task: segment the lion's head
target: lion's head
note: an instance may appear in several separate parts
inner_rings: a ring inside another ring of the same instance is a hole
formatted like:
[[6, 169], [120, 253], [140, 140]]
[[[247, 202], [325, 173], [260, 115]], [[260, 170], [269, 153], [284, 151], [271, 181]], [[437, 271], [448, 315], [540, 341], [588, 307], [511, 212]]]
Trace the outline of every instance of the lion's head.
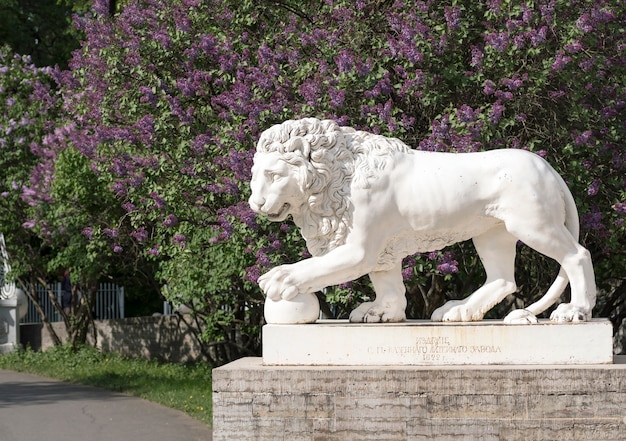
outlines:
[[306, 118], [299, 120], [291, 120], [274, 126], [263, 132], [258, 142], [252, 172], [250, 206], [256, 212], [266, 214], [271, 221], [284, 221], [290, 214], [306, 241], [310, 253], [314, 256], [322, 255], [345, 242], [345, 238], [351, 224], [352, 206], [350, 195], [352, 183], [367, 188], [369, 180], [375, 178], [377, 171], [384, 168], [390, 152], [411, 150], [398, 140], [338, 126], [334, 121]]

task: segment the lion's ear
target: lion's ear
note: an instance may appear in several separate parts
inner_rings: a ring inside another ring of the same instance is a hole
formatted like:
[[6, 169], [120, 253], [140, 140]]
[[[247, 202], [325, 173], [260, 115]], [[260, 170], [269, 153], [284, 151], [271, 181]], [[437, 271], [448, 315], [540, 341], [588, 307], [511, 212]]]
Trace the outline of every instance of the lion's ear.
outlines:
[[310, 148], [309, 143], [302, 137], [297, 136], [290, 139], [285, 145], [287, 152], [291, 152], [300, 151], [305, 158], [309, 158]]

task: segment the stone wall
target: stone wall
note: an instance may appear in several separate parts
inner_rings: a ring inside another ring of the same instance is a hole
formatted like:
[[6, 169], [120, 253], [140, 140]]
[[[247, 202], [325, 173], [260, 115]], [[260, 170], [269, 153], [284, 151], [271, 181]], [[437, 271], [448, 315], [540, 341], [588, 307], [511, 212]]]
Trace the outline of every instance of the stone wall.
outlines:
[[[140, 317], [110, 320], [95, 320], [96, 338], [94, 343], [93, 332], [90, 332], [88, 342], [105, 352], [113, 352], [132, 357], [154, 358], [166, 361], [179, 362], [202, 360], [201, 347], [196, 336], [196, 331], [192, 318], [188, 315], [170, 315], [154, 317]], [[24, 346], [29, 345], [36, 350], [45, 350], [53, 345], [51, 338], [46, 329], [41, 324], [21, 325], [22, 335], [21, 341]], [[51, 324], [63, 342], [67, 339], [65, 325], [61, 322]]]
[[536, 440], [613, 441], [624, 440], [626, 432], [626, 357], [618, 357], [613, 365], [575, 366], [464, 366], [429, 367], [265, 366], [259, 358], [245, 358], [213, 370], [213, 413], [214, 441], [237, 439], [241, 441], [314, 441], [377, 440], [480, 441], [531, 441]]

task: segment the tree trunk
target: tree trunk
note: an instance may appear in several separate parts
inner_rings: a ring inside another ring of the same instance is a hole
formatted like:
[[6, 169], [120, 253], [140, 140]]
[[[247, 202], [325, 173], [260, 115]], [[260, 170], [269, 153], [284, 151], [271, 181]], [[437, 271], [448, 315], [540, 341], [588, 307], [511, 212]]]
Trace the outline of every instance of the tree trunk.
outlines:
[[[92, 305], [94, 304], [97, 291], [98, 283], [92, 283], [86, 282], [81, 287], [83, 294], [79, 303], [76, 307], [73, 319], [73, 324], [70, 336], [70, 343], [73, 349], [75, 349], [87, 343], [87, 337], [90, 326], [93, 327]], [[95, 329], [94, 331], [94, 338], [95, 336]]]

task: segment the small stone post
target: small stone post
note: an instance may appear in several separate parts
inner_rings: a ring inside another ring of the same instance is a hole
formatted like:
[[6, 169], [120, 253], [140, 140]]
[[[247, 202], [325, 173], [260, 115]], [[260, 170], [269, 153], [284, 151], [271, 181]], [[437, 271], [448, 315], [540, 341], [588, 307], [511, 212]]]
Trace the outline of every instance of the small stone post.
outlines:
[[10, 269], [4, 236], [0, 232], [0, 334], [0, 353], [5, 353], [10, 352], [18, 347], [20, 343], [20, 328], [19, 321], [25, 315], [27, 303], [25, 294], [22, 290], [18, 289], [14, 283], [7, 280], [5, 276], [9, 273]]

